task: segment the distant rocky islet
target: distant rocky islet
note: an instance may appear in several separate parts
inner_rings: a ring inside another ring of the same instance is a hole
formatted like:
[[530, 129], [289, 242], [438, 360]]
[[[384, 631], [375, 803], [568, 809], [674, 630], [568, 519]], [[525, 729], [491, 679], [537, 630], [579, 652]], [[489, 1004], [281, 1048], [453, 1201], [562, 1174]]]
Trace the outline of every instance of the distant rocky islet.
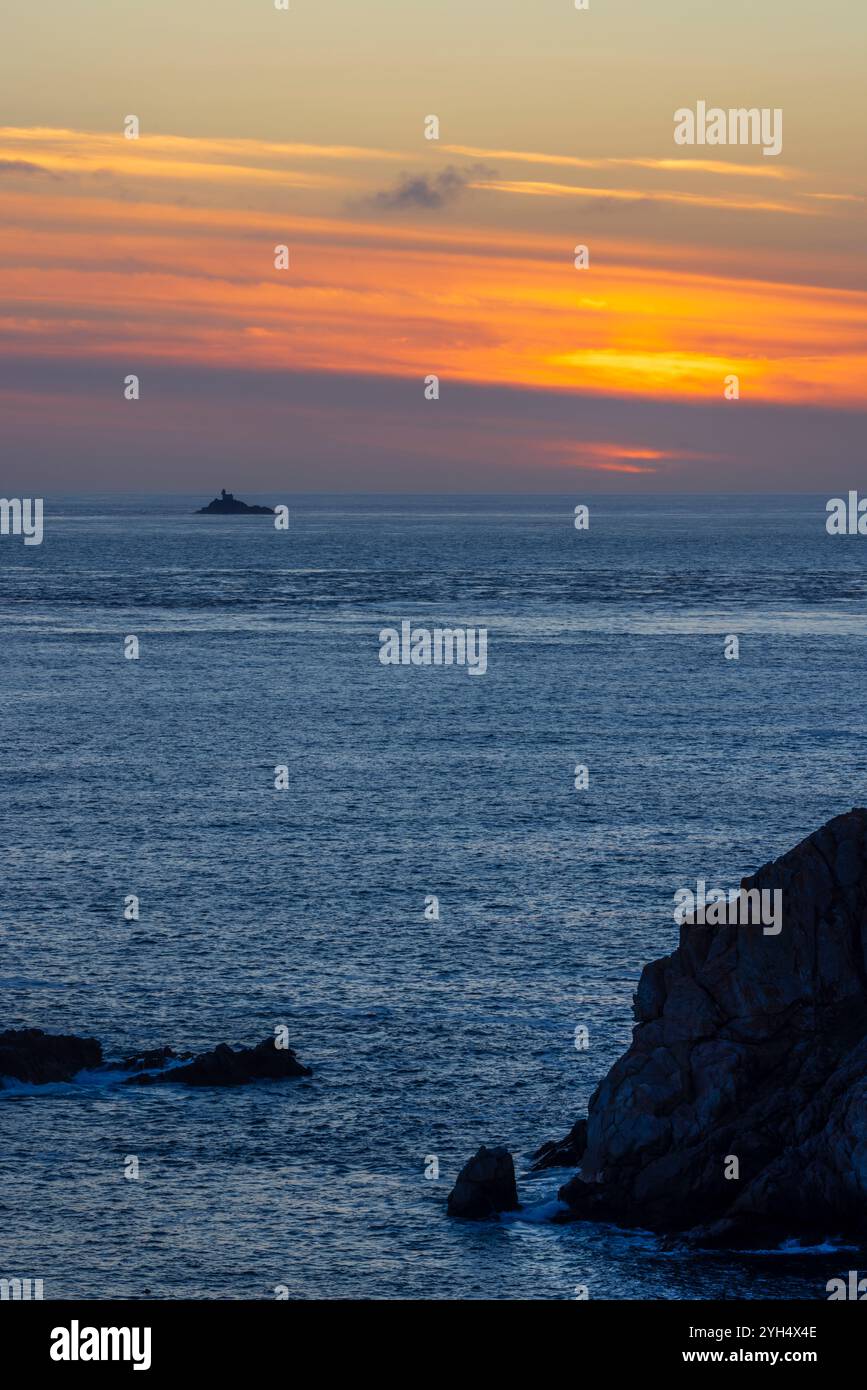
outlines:
[[232, 493], [222, 489], [220, 495], [216, 497], [207, 505], [197, 510], [196, 515], [274, 515], [274, 508], [260, 505], [248, 504], [235, 497]]

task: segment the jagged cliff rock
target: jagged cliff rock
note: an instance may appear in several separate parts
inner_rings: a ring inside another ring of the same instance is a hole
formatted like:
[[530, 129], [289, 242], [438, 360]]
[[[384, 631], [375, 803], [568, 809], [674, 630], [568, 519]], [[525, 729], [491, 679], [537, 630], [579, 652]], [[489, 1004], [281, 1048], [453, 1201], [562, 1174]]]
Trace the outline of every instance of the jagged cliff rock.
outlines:
[[833, 820], [741, 885], [782, 891], [781, 931], [766, 935], [762, 925], [681, 925], [678, 950], [644, 967], [635, 997], [636, 1024], [632, 1044], [597, 1088], [588, 1106], [586, 1145], [580, 1171], [559, 1191], [572, 1219], [610, 1220], [670, 1232], [687, 1232], [703, 1244], [750, 1244], [790, 1236], [867, 1235], [867, 810], [856, 809]]
[[587, 1138], [587, 1120], [581, 1117], [575, 1124], [567, 1136], [562, 1141], [549, 1141], [540, 1146], [533, 1154], [534, 1161], [530, 1171], [538, 1171], [554, 1167], [573, 1167], [580, 1163], [586, 1150]]

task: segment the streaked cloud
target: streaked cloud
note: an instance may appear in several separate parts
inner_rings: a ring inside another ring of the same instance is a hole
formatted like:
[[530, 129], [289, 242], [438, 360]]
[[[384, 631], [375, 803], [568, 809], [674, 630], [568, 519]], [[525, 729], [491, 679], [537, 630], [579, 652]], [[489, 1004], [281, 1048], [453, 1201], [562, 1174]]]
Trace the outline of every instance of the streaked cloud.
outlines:
[[[867, 299], [857, 227], [860, 205], [842, 194], [814, 199], [792, 173], [772, 184], [727, 176], [726, 192], [705, 168], [687, 168], [677, 188], [668, 161], [597, 161], [599, 186], [502, 178], [468, 146], [408, 163], [405, 152], [149, 135], [136, 142], [103, 132], [3, 131], [4, 220], [0, 226], [0, 364], [6, 381], [20, 360], [42, 363], [49, 383], [73, 362], [96, 373], [85, 402], [52, 397], [57, 439], [72, 418], [79, 438], [98, 439], [100, 419], [123, 431], [129, 419], [105, 405], [126, 370], [143, 375], [142, 420], [165, 372], [196, 396], [194, 368], [219, 380], [307, 382], [307, 398], [292, 400], [290, 432], [310, 442], [332, 438], [343, 469], [364, 430], [367, 486], [374, 485], [376, 444], [395, 468], [403, 450], [447, 485], [487, 468], [492, 488], [535, 469], [553, 486], [574, 476], [684, 486], [696, 477], [734, 475], [743, 460], [734, 443], [710, 450], [696, 411], [733, 436], [748, 410], [862, 410], [867, 402]], [[1, 394], [12, 447], [32, 429], [39, 393], [35, 375], [17, 402]], [[288, 426], [274, 403], [263, 406], [262, 437], [276, 460]], [[422, 380], [431, 372], [441, 376], [442, 397], [421, 431]], [[582, 413], [574, 435], [555, 427], [554, 400]], [[572, 250], [579, 239], [591, 243], [590, 270], [575, 270]], [[741, 380], [741, 401], [723, 405], [723, 380], [733, 373]], [[648, 412], [641, 428], [626, 431], [624, 401]], [[353, 402], [342, 424], [327, 407], [337, 392]], [[290, 246], [290, 270], [274, 270], [276, 243]], [[474, 414], [495, 392], [501, 417]], [[599, 410], [600, 434], [590, 436], [585, 417]], [[526, 205], [540, 205], [546, 216], [520, 220]], [[673, 439], [665, 421], [689, 420]], [[628, 188], [619, 184], [625, 163], [634, 165]], [[392, 402], [386, 417], [375, 414], [376, 400]], [[634, 208], [656, 207], [635, 226]], [[182, 434], [184, 405], [171, 407]]]
[[725, 159], [661, 158], [637, 157], [600, 157], [594, 158], [524, 151], [489, 149], [453, 144], [443, 146], [446, 152], [482, 159], [492, 159], [501, 162], [524, 162], [539, 165], [603, 170], [607, 169], [630, 168], [650, 170], [704, 173], [722, 177], [754, 177], [775, 180], [791, 180], [798, 177], [798, 171], [782, 165], [744, 164]]
[[746, 212], [751, 214], [780, 213], [804, 216], [815, 216], [818, 210], [790, 201], [733, 197], [729, 194], [712, 195], [670, 190], [631, 189], [603, 186], [572, 185], [539, 180], [502, 180], [484, 179], [472, 185], [502, 193], [544, 197], [579, 198], [664, 203], [722, 210]]

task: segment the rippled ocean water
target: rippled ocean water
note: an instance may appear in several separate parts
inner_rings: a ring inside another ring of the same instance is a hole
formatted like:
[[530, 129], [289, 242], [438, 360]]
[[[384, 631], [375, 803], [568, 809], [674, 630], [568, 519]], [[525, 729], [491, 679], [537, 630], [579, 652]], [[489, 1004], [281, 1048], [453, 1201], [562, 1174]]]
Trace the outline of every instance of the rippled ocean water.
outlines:
[[[96, 1035], [110, 1055], [164, 1043], [198, 1050], [222, 1041], [254, 1043], [283, 1022], [313, 1079], [222, 1091], [85, 1084], [1, 1093], [0, 1274], [44, 1278], [46, 1298], [270, 1298], [279, 1283], [297, 1298], [570, 1298], [579, 1283], [595, 1298], [816, 1297], [852, 1261], [849, 1252], [685, 1256], [640, 1233], [544, 1221], [566, 1169], [520, 1179], [531, 1149], [566, 1132], [631, 1036], [631, 996], [643, 963], [675, 947], [672, 892], [700, 875], [731, 885], [837, 813], [867, 801], [864, 695], [867, 670], [867, 540], [825, 534], [825, 498], [246, 497], [291, 505], [288, 533], [264, 518], [192, 516], [206, 496], [47, 498], [44, 544], [0, 538], [0, 820], [0, 1025]], [[446, 1219], [445, 1200], [458, 1169], [481, 1142], [510, 1145], [526, 1210], [517, 1219], [479, 1225]], [[381, 666], [378, 631], [407, 618], [420, 625], [488, 627], [488, 673]], [[573, 529], [573, 505], [591, 503], [590, 531]], [[125, 894], [141, 896], [141, 921], [123, 921]], [[575, 762], [590, 766], [590, 790], [573, 789]], [[727, 633], [740, 636], [740, 661], [723, 659]], [[425, 921], [425, 895], [440, 897], [440, 922]], [[139, 636], [141, 660], [124, 660], [123, 638]], [[290, 790], [273, 790], [275, 765], [289, 766]], [[140, 1158], [140, 1180], [122, 1176], [129, 1154]], [[577, 1023], [589, 1027], [589, 1049], [574, 1048]], [[439, 1157], [440, 1180], [424, 1178], [429, 1155]]]

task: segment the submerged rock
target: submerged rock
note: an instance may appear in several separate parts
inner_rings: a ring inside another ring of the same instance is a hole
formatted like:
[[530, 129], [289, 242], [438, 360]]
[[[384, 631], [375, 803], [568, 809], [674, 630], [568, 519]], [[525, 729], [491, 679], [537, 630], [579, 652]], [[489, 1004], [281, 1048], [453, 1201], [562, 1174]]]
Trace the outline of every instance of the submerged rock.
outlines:
[[153, 1070], [166, 1067], [172, 1061], [192, 1058], [194, 1054], [189, 1052], [178, 1055], [171, 1046], [163, 1046], [126, 1058], [119, 1064], [122, 1069], [137, 1072], [144, 1070]]
[[312, 1070], [301, 1063], [292, 1049], [277, 1049], [274, 1037], [266, 1039], [254, 1047], [234, 1049], [225, 1044], [219, 1044], [216, 1048], [197, 1057], [189, 1063], [168, 1066], [156, 1072], [140, 1071], [124, 1084], [151, 1084], [167, 1082], [201, 1086], [233, 1086], [260, 1080], [273, 1080], [312, 1075]]
[[45, 1084], [69, 1081], [81, 1070], [99, 1067], [102, 1062], [102, 1050], [98, 1040], [70, 1035], [49, 1035], [38, 1029], [8, 1030], [0, 1034], [0, 1087], [4, 1077], [32, 1084]]
[[631, 1044], [589, 1100], [585, 1151], [579, 1173], [559, 1190], [570, 1219], [606, 1220], [668, 1232], [688, 1232], [690, 1240], [709, 1245], [753, 1245], [787, 1237], [867, 1236], [867, 810], [858, 809], [837, 817], [741, 886], [782, 891], [781, 931], [766, 934], [761, 925], [681, 925], [678, 949], [644, 968], [634, 1002], [636, 1026]]
[[449, 1195], [447, 1209], [449, 1215], [471, 1219], [485, 1219], [499, 1212], [516, 1210], [519, 1206], [512, 1155], [503, 1146], [490, 1149], [482, 1146], [460, 1171], [454, 1187]]

